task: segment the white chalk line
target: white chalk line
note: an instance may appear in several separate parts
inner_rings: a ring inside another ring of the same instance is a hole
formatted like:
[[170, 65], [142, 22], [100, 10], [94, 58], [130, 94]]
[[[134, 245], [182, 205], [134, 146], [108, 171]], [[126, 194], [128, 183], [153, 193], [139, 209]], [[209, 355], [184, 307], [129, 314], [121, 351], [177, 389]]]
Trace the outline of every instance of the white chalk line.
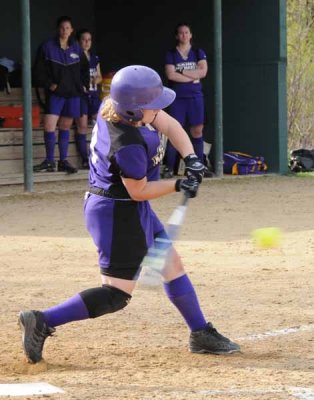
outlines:
[[37, 383], [30, 383], [8, 384], [0, 384], [0, 396], [21, 396], [42, 395], [58, 393], [65, 393], [62, 389], [59, 388], [44, 382]]
[[246, 336], [235, 338], [235, 340], [244, 340], [242, 341], [248, 340], [250, 341], [268, 339], [266, 338], [272, 337], [281, 336], [299, 332], [304, 331], [309, 331], [314, 330], [314, 322], [313, 324], [301, 325], [293, 327], [270, 331], [265, 331], [267, 332], [257, 334], [253, 334]]

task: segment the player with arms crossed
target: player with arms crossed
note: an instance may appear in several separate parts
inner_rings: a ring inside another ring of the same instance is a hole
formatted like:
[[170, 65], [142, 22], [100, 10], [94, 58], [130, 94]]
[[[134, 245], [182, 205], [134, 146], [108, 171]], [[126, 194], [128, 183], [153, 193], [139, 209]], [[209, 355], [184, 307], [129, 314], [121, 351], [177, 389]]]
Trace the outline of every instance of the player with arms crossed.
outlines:
[[[105, 314], [119, 311], [129, 304], [144, 257], [156, 237], [167, 238], [163, 225], [151, 208], [149, 200], [175, 192], [183, 191], [192, 198], [196, 196], [203, 174], [204, 167], [194, 153], [192, 145], [186, 133], [178, 122], [162, 110], [174, 100], [175, 94], [172, 90], [164, 87], [158, 74], [153, 70], [144, 66], [128, 66], [117, 72], [112, 80], [110, 97], [105, 99], [99, 111], [91, 142], [89, 189], [84, 206], [86, 225], [98, 249], [102, 286], [85, 290], [60, 304], [42, 311], [22, 311], [19, 316], [19, 321], [23, 334], [23, 347], [29, 362], [35, 363], [41, 361], [44, 342], [55, 331], [55, 327], [73, 321], [99, 317]], [[167, 296], [180, 312], [190, 329], [189, 348], [191, 352], [202, 353], [224, 354], [239, 351], [239, 346], [217, 332], [211, 323], [207, 322], [201, 310], [195, 291], [178, 255], [173, 248], [173, 255], [163, 271], [164, 286]], [[161, 159], [162, 149], [158, 132], [165, 134], [177, 149], [185, 161], [187, 178], [175, 180], [159, 180], [159, 163]]]
[[[208, 68], [206, 57], [204, 50], [192, 46], [192, 33], [190, 25], [186, 23], [179, 23], [175, 28], [176, 47], [168, 51], [166, 55], [165, 68], [165, 72], [169, 81], [169, 85], [176, 93], [176, 98], [169, 108], [169, 114], [177, 120], [184, 127], [187, 123], [190, 128], [191, 141], [193, 145], [194, 151], [198, 158], [203, 161], [204, 146], [203, 137], [203, 131], [205, 114], [204, 105], [204, 98], [201, 80], [206, 77]], [[172, 178], [174, 174], [174, 170], [177, 156], [177, 149], [168, 140], [166, 152], [166, 166], [164, 172], [164, 178]], [[211, 178], [212, 174], [206, 166], [203, 175]]]

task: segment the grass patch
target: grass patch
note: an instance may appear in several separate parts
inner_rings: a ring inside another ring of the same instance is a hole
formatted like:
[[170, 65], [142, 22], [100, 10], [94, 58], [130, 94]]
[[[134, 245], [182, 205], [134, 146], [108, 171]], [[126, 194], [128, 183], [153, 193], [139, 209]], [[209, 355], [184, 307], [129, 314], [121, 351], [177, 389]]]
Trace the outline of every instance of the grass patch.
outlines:
[[310, 171], [312, 172], [303, 172], [293, 173], [289, 174], [290, 176], [303, 178], [314, 178], [314, 171]]

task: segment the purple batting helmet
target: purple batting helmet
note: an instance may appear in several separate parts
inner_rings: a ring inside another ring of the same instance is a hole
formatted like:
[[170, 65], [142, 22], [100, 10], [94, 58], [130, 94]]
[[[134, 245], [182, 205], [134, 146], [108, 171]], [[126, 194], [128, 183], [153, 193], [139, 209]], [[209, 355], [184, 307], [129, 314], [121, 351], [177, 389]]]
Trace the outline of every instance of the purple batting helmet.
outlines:
[[132, 65], [121, 69], [115, 74], [111, 83], [110, 94], [115, 112], [128, 121], [140, 121], [143, 117], [142, 109], [163, 109], [170, 105], [174, 100], [176, 95], [174, 91], [163, 86], [161, 79], [157, 72], [148, 67], [139, 65]]

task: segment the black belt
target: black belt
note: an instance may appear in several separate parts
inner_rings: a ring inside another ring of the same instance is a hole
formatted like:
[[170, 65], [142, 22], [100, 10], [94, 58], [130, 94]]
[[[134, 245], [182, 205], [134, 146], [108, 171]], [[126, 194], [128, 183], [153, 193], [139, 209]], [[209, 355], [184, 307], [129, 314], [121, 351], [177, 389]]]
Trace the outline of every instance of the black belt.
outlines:
[[131, 199], [127, 192], [126, 193], [118, 190], [113, 191], [111, 190], [106, 190], [101, 188], [95, 187], [90, 187], [88, 190], [88, 192], [94, 194], [105, 197], [115, 199], [124, 199], [131, 200]]

